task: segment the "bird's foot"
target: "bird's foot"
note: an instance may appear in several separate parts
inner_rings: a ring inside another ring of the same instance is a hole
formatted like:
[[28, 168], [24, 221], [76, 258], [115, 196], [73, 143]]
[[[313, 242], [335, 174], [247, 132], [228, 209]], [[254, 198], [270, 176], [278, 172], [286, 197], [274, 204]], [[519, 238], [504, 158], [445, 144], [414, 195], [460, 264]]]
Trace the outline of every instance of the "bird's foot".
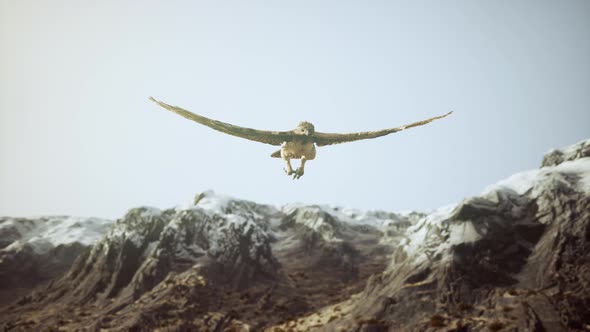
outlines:
[[301, 178], [304, 174], [304, 172], [303, 168], [298, 168], [294, 173], [293, 171], [294, 175], [293, 173], [293, 179], [297, 179]]
[[291, 169], [285, 168], [284, 169], [285, 173], [289, 176], [295, 173], [296, 172]]

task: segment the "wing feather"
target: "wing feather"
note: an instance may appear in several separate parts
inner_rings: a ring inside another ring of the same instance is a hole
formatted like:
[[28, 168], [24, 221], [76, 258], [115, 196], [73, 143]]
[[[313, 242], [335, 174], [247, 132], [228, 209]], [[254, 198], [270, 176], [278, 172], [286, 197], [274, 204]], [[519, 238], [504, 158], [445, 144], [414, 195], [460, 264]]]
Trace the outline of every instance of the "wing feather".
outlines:
[[400, 131], [411, 128], [424, 125], [436, 120], [446, 117], [452, 113], [452, 111], [447, 114], [416, 122], [406, 125], [398, 127], [375, 131], [361, 132], [341, 134], [335, 133], [327, 133], [315, 132], [314, 136], [315, 138], [315, 142], [318, 146], [322, 146], [343, 143], [366, 139], [371, 139], [383, 136]]
[[191, 112], [176, 106], [172, 106], [163, 102], [157, 100], [150, 96], [150, 100], [151, 100], [160, 106], [168, 110], [178, 114], [188, 119], [209, 127], [215, 130], [231, 135], [250, 140], [272, 145], [280, 145], [284, 142], [289, 140], [294, 134], [290, 131], [267, 131], [237, 126], [227, 123], [207, 118]]

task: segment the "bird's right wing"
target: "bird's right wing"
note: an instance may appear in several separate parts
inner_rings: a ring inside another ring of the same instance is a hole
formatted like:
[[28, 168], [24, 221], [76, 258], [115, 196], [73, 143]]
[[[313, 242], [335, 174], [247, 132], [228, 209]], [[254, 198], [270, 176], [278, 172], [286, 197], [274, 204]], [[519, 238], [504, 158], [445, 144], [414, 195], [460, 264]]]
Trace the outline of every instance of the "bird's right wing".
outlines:
[[406, 125], [394, 128], [385, 129], [376, 131], [362, 132], [340, 134], [336, 133], [325, 133], [317, 132], [314, 134], [315, 142], [318, 146], [322, 146], [343, 143], [366, 139], [370, 139], [383, 136], [403, 130], [424, 125], [433, 121], [446, 117], [452, 113], [452, 111], [447, 114], [416, 122]]
[[290, 131], [267, 131], [241, 127], [215, 120], [207, 118], [178, 107], [169, 105], [150, 97], [151, 100], [160, 106], [168, 110], [178, 114], [188, 119], [209, 127], [218, 131], [231, 135], [250, 140], [272, 145], [280, 145], [284, 142], [290, 140], [294, 134]]

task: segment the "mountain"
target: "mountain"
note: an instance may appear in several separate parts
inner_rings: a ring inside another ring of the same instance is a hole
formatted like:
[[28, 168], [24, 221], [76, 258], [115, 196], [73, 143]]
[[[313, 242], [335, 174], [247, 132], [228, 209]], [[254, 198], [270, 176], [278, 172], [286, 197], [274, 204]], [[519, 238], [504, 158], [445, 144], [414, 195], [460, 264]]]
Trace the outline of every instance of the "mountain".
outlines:
[[176, 329], [203, 330], [234, 326], [247, 329], [258, 329], [318, 310], [325, 305], [343, 300], [361, 290], [369, 276], [384, 269], [394, 247], [403, 237], [403, 231], [424, 216], [419, 213], [398, 214], [378, 211], [368, 212], [324, 206], [290, 205], [278, 208], [206, 192], [197, 196], [193, 205], [166, 210], [144, 207], [131, 209], [124, 217], [112, 224], [107, 233], [88, 250], [79, 250], [79, 256], [66, 273], [19, 300], [4, 310], [4, 329], [21, 330], [54, 327], [77, 329], [149, 330], [159, 326]]
[[[564, 149], [551, 151], [544, 157], [541, 169], [519, 173], [485, 189], [482, 194], [426, 214], [414, 212], [402, 214], [380, 211], [364, 211], [326, 206], [289, 205], [281, 207], [260, 204], [207, 192], [198, 194], [192, 205], [165, 210], [146, 207], [134, 208], [114, 223], [98, 222], [91, 232], [88, 224], [80, 223], [79, 234], [103, 234], [68, 242], [68, 246], [80, 246], [67, 257], [77, 256], [76, 261], [66, 260], [47, 279], [26, 285], [36, 289], [0, 310], [0, 327], [12, 331], [45, 330], [119, 331], [497, 331], [582, 331], [590, 329], [590, 183], [590, 139]], [[28, 234], [13, 217], [0, 220], [2, 251], [14, 256], [12, 247], [40, 248], [35, 234], [53, 234], [48, 219], [29, 222], [46, 227]], [[7, 265], [1, 265], [0, 276], [23, 275], [17, 264]], [[56, 250], [63, 242], [48, 240]], [[38, 257], [58, 257], [40, 252]]]
[[44, 283], [61, 275], [67, 271], [77, 256], [84, 250], [88, 248], [102, 237], [110, 227], [112, 221], [95, 218], [80, 218], [60, 216], [53, 217], [25, 218], [14, 218], [0, 217], [0, 306], [8, 303], [29, 291], [34, 287]]

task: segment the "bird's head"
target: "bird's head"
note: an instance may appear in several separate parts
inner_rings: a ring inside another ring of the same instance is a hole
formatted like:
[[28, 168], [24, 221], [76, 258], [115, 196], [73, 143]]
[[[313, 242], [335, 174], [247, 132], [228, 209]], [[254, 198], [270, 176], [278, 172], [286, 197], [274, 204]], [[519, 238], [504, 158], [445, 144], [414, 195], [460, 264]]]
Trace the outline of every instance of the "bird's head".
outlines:
[[309, 123], [310, 122], [303, 121], [302, 123], [301, 121], [295, 130], [295, 133], [299, 135], [311, 136], [314, 134], [315, 130], [313, 124]]

